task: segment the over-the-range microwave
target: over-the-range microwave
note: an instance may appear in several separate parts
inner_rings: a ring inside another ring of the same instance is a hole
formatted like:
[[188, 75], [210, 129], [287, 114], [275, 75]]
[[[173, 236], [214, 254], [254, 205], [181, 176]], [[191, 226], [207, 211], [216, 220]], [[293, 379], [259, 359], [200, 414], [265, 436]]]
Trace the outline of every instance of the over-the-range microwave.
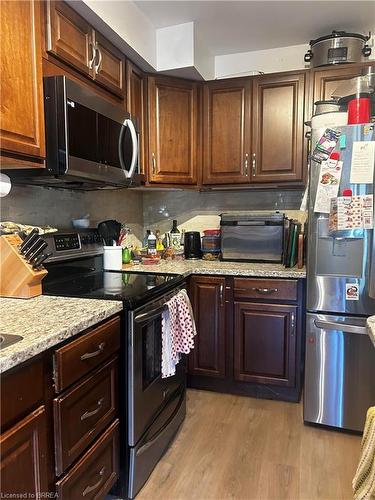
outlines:
[[64, 188], [88, 190], [92, 189], [135, 186], [140, 184], [140, 176], [138, 170], [138, 135], [135, 122], [127, 112], [119, 106], [115, 106], [88, 88], [61, 75], [43, 78], [46, 139], [46, 168], [8, 171], [15, 183], [45, 185]]

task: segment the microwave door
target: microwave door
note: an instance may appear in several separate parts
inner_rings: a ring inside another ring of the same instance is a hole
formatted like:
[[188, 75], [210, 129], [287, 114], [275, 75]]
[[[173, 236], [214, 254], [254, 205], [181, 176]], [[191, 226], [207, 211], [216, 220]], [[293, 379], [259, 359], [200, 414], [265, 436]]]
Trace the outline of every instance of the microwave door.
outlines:
[[120, 135], [119, 139], [118, 150], [120, 163], [123, 170], [127, 178], [133, 178], [138, 162], [138, 137], [133, 123], [130, 119], [126, 119], [123, 124]]

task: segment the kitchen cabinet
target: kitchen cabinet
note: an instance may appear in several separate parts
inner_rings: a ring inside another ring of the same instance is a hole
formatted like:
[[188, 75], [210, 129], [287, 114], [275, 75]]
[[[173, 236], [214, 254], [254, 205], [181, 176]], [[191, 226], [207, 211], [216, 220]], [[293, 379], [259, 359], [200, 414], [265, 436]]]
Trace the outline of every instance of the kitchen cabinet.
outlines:
[[370, 63], [350, 64], [319, 69], [313, 70], [313, 102], [320, 100], [330, 100], [333, 93], [341, 83], [361, 75], [364, 68], [371, 66], [375, 66], [375, 62]]
[[305, 107], [306, 71], [301, 71], [210, 82], [204, 85], [204, 134], [203, 145], [204, 157], [202, 181], [204, 185], [233, 185], [240, 184], [249, 186], [263, 184], [302, 184], [304, 177], [304, 133], [303, 126]]
[[140, 173], [146, 174], [147, 170], [145, 165], [147, 154], [146, 152], [147, 142], [147, 77], [143, 72], [129, 61], [127, 61], [126, 69], [127, 81], [127, 88], [126, 92], [127, 98], [127, 110], [137, 121], [139, 136], [139, 149]]
[[40, 498], [42, 493], [58, 491], [59, 498], [69, 500], [76, 497], [103, 498], [117, 480], [119, 472], [118, 397], [118, 356], [120, 333], [120, 318], [115, 316], [84, 332], [60, 346], [49, 349], [24, 364], [1, 375], [1, 425], [0, 444], [1, 464], [0, 469], [1, 495], [14, 494], [26, 495], [30, 498]]
[[234, 380], [282, 386], [293, 386], [295, 382], [295, 372], [296, 360], [295, 356], [296, 344], [296, 329], [297, 307], [292, 305], [287, 305], [260, 303], [235, 302], [234, 325]]
[[189, 373], [199, 375], [204, 375], [210, 377], [224, 377], [226, 373], [226, 352], [225, 313], [225, 303], [224, 299], [225, 287], [225, 278], [209, 276], [197, 276], [192, 278], [190, 291], [192, 304], [197, 330], [197, 336], [195, 340], [195, 347], [189, 359]]
[[47, 455], [46, 432], [46, 425], [45, 408], [43, 405], [0, 436], [1, 462], [1, 498], [26, 498], [22, 495], [29, 494], [28, 498], [40, 498], [48, 489], [46, 459]]
[[148, 161], [149, 169], [148, 181], [152, 183], [194, 185], [197, 181], [198, 120], [198, 85], [193, 82], [165, 77], [148, 77], [149, 140], [149, 157]]
[[194, 348], [189, 356], [188, 387], [259, 397], [299, 402], [302, 384], [303, 364], [302, 348], [304, 332], [303, 328], [304, 280], [236, 277], [204, 276], [191, 276], [189, 291], [197, 327], [197, 335]]
[[1, 72], [0, 87], [1, 100], [0, 113], [1, 128], [0, 133], [0, 144], [3, 168], [20, 167], [43, 167], [45, 155], [44, 120], [42, 76], [41, 30], [40, 19], [40, 2], [32, 0], [28, 1], [1, 1], [1, 21], [0, 25], [1, 35], [0, 72]]
[[203, 121], [204, 127], [204, 154], [202, 184], [247, 184], [249, 180], [249, 158], [251, 146], [251, 93], [252, 83], [250, 79], [237, 78], [228, 81], [208, 82], [204, 87]]
[[120, 97], [124, 96], [126, 83], [125, 78], [125, 57], [120, 51], [78, 14], [66, 2], [49, 0], [46, 4], [46, 32], [47, 36], [46, 45], [47, 53], [51, 54], [69, 65], [113, 93]]
[[251, 183], [273, 183], [303, 181], [303, 156], [304, 134], [303, 125], [304, 119], [305, 71], [292, 73], [267, 75], [254, 78], [253, 85], [252, 132]]

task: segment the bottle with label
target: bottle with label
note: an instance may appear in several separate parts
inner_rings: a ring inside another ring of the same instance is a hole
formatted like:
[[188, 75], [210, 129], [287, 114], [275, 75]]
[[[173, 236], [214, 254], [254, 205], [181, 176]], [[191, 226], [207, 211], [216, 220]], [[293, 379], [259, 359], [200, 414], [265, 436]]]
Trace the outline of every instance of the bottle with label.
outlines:
[[176, 250], [180, 250], [181, 244], [181, 236], [180, 232], [177, 227], [177, 220], [173, 220], [173, 225], [170, 234], [171, 243], [170, 241], [170, 247]]
[[152, 231], [150, 231], [150, 233], [148, 237], [148, 254], [151, 255], [156, 255], [157, 253], [156, 245], [157, 241], [157, 239], [155, 235], [154, 235]]

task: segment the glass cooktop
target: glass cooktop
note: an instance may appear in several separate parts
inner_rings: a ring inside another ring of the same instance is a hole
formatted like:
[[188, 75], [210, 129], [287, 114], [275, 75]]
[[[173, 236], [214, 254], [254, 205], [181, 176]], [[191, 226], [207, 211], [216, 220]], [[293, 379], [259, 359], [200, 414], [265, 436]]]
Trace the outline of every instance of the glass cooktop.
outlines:
[[124, 302], [125, 307], [133, 309], [154, 298], [178, 286], [184, 282], [184, 277], [180, 275], [156, 274], [151, 274], [131, 272], [102, 271], [83, 275], [70, 276], [69, 278], [53, 280], [46, 280], [43, 284], [43, 294], [70, 297], [99, 299], [120, 300]]

